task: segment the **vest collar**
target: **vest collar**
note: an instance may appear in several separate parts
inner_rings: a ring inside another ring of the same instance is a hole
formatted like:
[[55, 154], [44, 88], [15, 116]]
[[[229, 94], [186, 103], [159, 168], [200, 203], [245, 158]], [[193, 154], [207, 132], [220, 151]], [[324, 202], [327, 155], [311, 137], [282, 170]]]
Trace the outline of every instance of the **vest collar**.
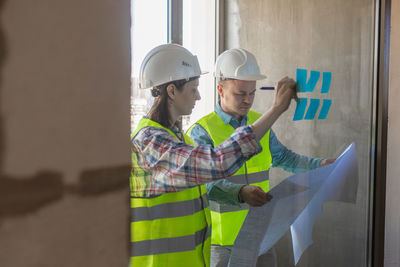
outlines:
[[235, 117], [234, 117], [225, 112], [221, 107], [219, 101], [216, 105], [215, 110], [216, 114], [220, 117], [225, 124], [230, 125], [235, 129], [241, 126], [247, 125], [248, 117], [247, 114], [240, 123]]

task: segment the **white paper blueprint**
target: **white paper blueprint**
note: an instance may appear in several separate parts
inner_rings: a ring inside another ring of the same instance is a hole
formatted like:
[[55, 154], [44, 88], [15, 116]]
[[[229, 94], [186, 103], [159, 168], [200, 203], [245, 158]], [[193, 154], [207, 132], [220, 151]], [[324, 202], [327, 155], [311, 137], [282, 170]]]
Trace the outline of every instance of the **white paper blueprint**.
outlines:
[[322, 206], [324, 202], [332, 201], [355, 202], [358, 183], [358, 176], [357, 155], [353, 142], [333, 164], [304, 173], [294, 175], [286, 179], [269, 192], [274, 197], [270, 202], [261, 207], [251, 207], [240, 232], [235, 242], [229, 263], [230, 267], [256, 266], [257, 257], [272, 248], [277, 241], [289, 230], [291, 230], [294, 259], [296, 265], [302, 254], [312, 243], [312, 229], [315, 221], [322, 213]]

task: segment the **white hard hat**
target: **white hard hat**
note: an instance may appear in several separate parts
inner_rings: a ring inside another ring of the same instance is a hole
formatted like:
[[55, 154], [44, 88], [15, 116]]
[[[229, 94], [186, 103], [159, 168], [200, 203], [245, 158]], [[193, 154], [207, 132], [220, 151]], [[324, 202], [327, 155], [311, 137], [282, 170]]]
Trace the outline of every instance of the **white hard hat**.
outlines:
[[226, 78], [233, 79], [250, 81], [261, 80], [266, 78], [266, 76], [261, 74], [256, 60], [253, 54], [244, 49], [240, 48], [234, 48], [226, 51], [219, 55], [216, 61], [215, 65], [215, 69], [214, 76], [217, 78]]
[[197, 57], [192, 54], [188, 49], [176, 44], [163, 44], [154, 48], [149, 52], [147, 54], [142, 62], [139, 74], [139, 88], [144, 89], [164, 84], [168, 82], [185, 79], [189, 79], [204, 74], [201, 71]]

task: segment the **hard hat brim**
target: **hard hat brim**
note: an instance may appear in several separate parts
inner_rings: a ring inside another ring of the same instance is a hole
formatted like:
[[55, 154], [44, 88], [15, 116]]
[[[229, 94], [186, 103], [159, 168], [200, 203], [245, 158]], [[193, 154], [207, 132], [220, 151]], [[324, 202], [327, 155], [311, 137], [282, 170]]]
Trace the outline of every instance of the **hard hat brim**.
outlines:
[[[146, 89], [150, 89], [154, 87], [155, 86], [156, 86], [166, 83], [164, 82], [160, 83], [157, 83], [153, 85], [143, 86], [143, 87], [139, 85], [138, 88], [139, 89], [141, 90]], [[207, 71], [203, 71], [199, 74], [199, 76], [210, 73]], [[197, 77], [195, 76], [190, 76], [192, 77], [185, 78], [183, 79], [187, 79], [188, 80], [193, 77]]]

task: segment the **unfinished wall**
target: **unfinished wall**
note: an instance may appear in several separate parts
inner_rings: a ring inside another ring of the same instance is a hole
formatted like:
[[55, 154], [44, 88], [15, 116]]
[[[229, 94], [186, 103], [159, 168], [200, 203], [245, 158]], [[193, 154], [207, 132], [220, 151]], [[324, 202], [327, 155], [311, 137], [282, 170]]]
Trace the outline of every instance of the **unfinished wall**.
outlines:
[[385, 249], [385, 267], [395, 267], [400, 266], [400, 206], [399, 208], [400, 198], [399, 192], [400, 186], [400, 166], [399, 162], [400, 140], [400, 108], [399, 104], [400, 100], [400, 76], [400, 53], [399, 49], [400, 45], [400, 5], [399, 1], [392, 1], [391, 24], [390, 63], [389, 99], [388, 126], [387, 168], [386, 204]]
[[118, 1], [108, 0], [71, 1], [49, 0], [28, 1], [18, 0], [2, 0], [1, 4], [0, 47], [0, 220], [0, 266], [8, 267], [29, 266], [124, 266], [128, 263], [129, 223], [129, 143], [130, 53], [130, 15], [129, 0]]
[[[312, 0], [259, 0], [255, 1], [235, 0], [226, 0], [227, 15], [225, 40], [228, 48], [240, 46], [254, 53], [258, 59], [261, 70], [269, 79], [258, 84], [270, 86], [284, 76], [296, 77], [296, 68], [332, 73], [332, 81], [329, 93], [323, 96], [319, 93], [322, 82], [320, 78], [314, 93], [306, 93], [301, 96], [332, 100], [332, 105], [326, 120], [293, 121], [295, 104], [280, 118], [273, 128], [281, 142], [291, 149], [299, 153], [316, 157], [337, 157], [350, 143], [355, 142], [359, 160], [359, 184], [356, 204], [350, 204], [335, 202], [324, 204], [323, 214], [315, 223], [313, 234], [314, 243], [303, 255], [297, 266], [366, 266], [367, 252], [370, 172], [373, 63], [374, 20], [374, 1], [368, 0], [345, 1], [331, 0], [324, 1]], [[277, 245], [279, 266], [293, 266], [293, 261], [291, 247], [288, 233]], [[273, 91], [258, 91], [253, 108], [258, 111], [266, 111], [272, 103]], [[271, 184], [275, 185], [290, 174], [274, 169], [271, 173]]]

